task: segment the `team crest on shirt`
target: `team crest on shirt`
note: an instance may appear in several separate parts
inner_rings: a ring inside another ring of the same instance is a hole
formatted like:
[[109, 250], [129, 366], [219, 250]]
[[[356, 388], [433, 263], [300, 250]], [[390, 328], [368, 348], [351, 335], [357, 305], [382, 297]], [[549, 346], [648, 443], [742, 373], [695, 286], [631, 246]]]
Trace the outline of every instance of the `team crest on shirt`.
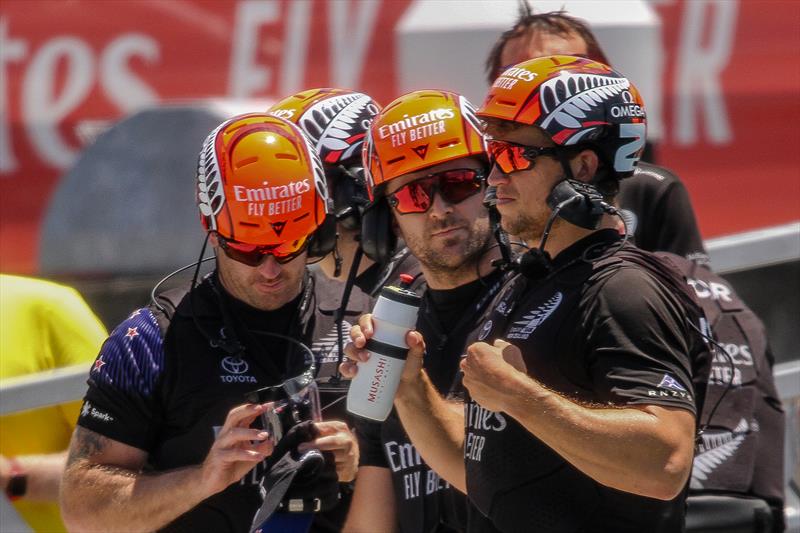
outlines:
[[563, 299], [563, 295], [560, 291], [555, 293], [552, 297], [532, 311], [525, 315], [521, 320], [515, 321], [506, 336], [509, 339], [528, 339], [533, 332], [558, 308]]

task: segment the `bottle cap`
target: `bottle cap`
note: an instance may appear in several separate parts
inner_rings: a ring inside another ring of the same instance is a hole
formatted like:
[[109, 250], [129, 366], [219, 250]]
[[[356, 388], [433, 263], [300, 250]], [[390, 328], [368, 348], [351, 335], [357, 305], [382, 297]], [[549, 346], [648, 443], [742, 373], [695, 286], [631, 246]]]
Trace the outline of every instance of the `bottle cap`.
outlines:
[[421, 301], [421, 297], [412, 291], [407, 289], [394, 286], [386, 286], [381, 289], [380, 294], [383, 298], [414, 307], [419, 307]]
[[399, 275], [400, 284], [401, 288], [405, 289], [409, 288], [416, 278], [410, 274], [404, 273]]

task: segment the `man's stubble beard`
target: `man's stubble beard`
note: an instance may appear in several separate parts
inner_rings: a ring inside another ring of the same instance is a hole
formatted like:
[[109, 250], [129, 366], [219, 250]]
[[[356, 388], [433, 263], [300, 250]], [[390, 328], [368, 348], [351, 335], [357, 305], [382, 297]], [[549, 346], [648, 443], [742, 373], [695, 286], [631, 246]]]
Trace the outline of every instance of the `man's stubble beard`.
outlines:
[[[406, 244], [413, 254], [424, 267], [446, 278], [458, 279], [466, 270], [474, 272], [477, 264], [488, 249], [491, 239], [491, 229], [488, 222], [488, 214], [475, 220], [470, 227], [466, 240], [462, 245], [463, 252], [459, 254], [449, 253], [443, 253], [430, 247], [424, 239], [420, 240], [404, 237]], [[441, 227], [447, 227], [453, 223], [450, 219], [441, 224], [434, 225], [427, 229], [429, 233]], [[446, 239], [442, 244], [443, 249], [453, 244]]]
[[526, 212], [521, 212], [513, 216], [501, 217], [501, 224], [504, 231], [510, 235], [516, 236], [522, 239], [530, 245], [538, 243], [541, 237], [547, 222], [547, 217], [538, 217]]

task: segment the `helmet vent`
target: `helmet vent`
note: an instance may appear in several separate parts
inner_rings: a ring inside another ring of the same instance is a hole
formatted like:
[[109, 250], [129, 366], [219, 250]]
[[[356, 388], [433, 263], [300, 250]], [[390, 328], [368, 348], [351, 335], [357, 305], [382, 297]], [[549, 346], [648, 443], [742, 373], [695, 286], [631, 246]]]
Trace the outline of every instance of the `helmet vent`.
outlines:
[[448, 148], [448, 147], [456, 145], [460, 142], [458, 138], [452, 138], [454, 139], [449, 139], [438, 143], [437, 147], [440, 149]]
[[238, 169], [256, 162], [259, 160], [258, 156], [253, 156], [255, 157], [251, 157], [243, 159], [234, 163], [236, 169], [237, 168]]
[[513, 107], [517, 105], [518, 104], [514, 101], [497, 99], [496, 102], [497, 105], [501, 105]]
[[241, 226], [251, 227], [258, 228], [260, 227], [260, 224], [250, 222], [242, 221], [238, 221], [238, 224]]
[[296, 154], [282, 153], [276, 153], [274, 157], [277, 159], [293, 160], [297, 160], [299, 159], [297, 155]]
[[407, 158], [404, 156], [399, 156], [388, 161], [387, 164], [390, 165], [397, 163]]

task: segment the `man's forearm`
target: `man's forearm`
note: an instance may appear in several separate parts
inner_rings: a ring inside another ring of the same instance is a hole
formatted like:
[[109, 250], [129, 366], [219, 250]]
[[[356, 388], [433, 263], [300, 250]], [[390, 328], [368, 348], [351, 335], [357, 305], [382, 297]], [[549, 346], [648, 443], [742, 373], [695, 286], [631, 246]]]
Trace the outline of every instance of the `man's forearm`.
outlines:
[[436, 391], [424, 370], [419, 372], [419, 378], [404, 383], [395, 401], [395, 405], [404, 428], [417, 450], [429, 466], [452, 485], [462, 492], [466, 492], [465, 471], [463, 455], [464, 425], [464, 417], [463, 404], [447, 401]]
[[163, 527], [201, 502], [204, 497], [197, 491], [200, 467], [194, 466], [156, 474], [145, 474], [116, 467], [79, 462], [70, 466], [67, 470], [62, 488], [61, 503], [65, 522], [71, 531], [125, 532], [142, 531], [153, 531]]
[[507, 413], [577, 468], [600, 483], [624, 491], [661, 499], [672, 499], [685, 483], [691, 464], [694, 421], [690, 412], [649, 406], [638, 408], [600, 408], [586, 407], [545, 388], [537, 382], [522, 374], [508, 393]]
[[62, 515], [70, 531], [98, 531], [113, 532], [154, 531], [164, 526], [202, 501], [207, 495], [201, 492], [203, 486], [201, 468], [197, 466], [150, 474], [139, 471], [146, 460], [145, 452], [110, 439], [92, 431], [78, 426], [72, 440], [60, 492]]

